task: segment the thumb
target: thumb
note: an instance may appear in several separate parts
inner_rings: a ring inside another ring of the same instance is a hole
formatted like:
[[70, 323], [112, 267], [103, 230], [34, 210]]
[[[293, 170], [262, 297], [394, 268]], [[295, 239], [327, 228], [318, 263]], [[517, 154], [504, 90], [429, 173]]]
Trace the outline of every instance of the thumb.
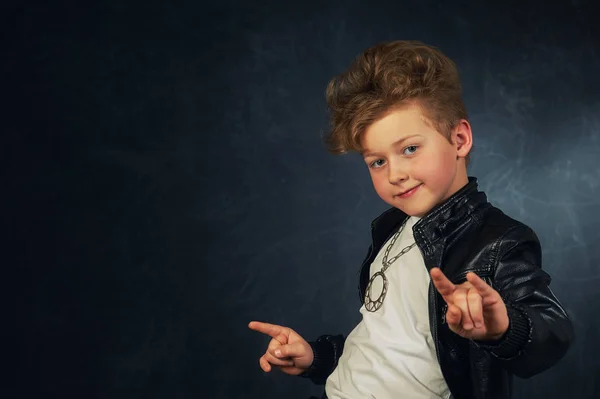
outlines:
[[291, 357], [295, 358], [305, 356], [307, 352], [300, 342], [291, 344], [283, 345], [275, 349], [274, 354], [276, 357], [281, 358]]

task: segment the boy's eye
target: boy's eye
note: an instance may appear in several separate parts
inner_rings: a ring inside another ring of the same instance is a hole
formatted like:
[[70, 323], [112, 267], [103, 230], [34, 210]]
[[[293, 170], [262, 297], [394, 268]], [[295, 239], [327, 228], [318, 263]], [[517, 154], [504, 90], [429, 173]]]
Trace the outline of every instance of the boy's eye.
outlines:
[[373, 161], [370, 165], [371, 167], [376, 168], [381, 167], [384, 160], [380, 159]]
[[418, 146], [413, 145], [405, 148], [403, 152], [407, 155], [411, 155], [415, 153], [418, 147]]

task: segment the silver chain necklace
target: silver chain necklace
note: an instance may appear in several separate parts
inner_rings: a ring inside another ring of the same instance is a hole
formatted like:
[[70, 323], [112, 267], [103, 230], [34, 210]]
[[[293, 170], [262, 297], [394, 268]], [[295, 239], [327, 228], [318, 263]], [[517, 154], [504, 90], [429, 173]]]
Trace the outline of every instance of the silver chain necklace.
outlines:
[[[391, 249], [403, 230], [409, 218], [408, 216], [398, 231], [394, 235], [390, 243], [387, 247], [382, 260], [383, 267], [370, 278], [365, 295], [365, 307], [368, 311], [373, 312], [377, 311], [382, 305], [387, 293], [388, 281], [384, 273], [395, 260], [410, 251], [416, 244], [416, 242], [404, 248], [400, 253], [389, 260], [387, 258]], [[372, 285], [375, 279], [380, 276], [383, 280], [383, 288], [380, 295], [374, 300], [371, 296]]]

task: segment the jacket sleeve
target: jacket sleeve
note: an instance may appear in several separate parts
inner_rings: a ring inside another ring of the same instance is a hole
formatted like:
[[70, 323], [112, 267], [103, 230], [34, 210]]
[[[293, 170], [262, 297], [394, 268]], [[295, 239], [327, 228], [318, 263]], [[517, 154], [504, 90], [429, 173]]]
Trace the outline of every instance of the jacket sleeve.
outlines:
[[555, 365], [566, 353], [574, 338], [574, 332], [571, 320], [549, 287], [552, 278], [541, 269], [541, 247], [537, 236], [528, 226], [520, 225], [507, 233], [499, 242], [496, 252], [497, 263], [493, 280], [493, 287], [502, 297], [506, 306], [509, 319], [509, 328], [502, 338], [495, 343], [475, 341], [478, 346], [487, 350], [503, 363], [504, 367], [512, 373], [522, 378], [529, 378]]
[[310, 344], [313, 351], [314, 359], [309, 369], [298, 376], [308, 378], [314, 383], [318, 385], [324, 385], [328, 377], [334, 370], [342, 353], [345, 340], [344, 335], [321, 335], [314, 341], [307, 342]]

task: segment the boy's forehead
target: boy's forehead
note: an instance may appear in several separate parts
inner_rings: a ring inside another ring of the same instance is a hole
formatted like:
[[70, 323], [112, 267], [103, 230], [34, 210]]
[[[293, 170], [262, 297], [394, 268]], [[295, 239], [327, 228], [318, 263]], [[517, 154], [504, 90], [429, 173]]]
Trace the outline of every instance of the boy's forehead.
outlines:
[[398, 110], [388, 114], [372, 123], [364, 129], [361, 139], [361, 143], [365, 143], [372, 140], [373, 138], [381, 136], [401, 136], [418, 133], [424, 129], [429, 128], [429, 125], [418, 110]]
[[391, 110], [365, 127], [361, 139], [363, 142], [372, 138], [370, 136], [383, 134], [388, 135], [401, 135], [408, 134], [422, 128], [427, 125], [426, 121], [421, 112], [417, 107], [403, 107], [403, 108]]

